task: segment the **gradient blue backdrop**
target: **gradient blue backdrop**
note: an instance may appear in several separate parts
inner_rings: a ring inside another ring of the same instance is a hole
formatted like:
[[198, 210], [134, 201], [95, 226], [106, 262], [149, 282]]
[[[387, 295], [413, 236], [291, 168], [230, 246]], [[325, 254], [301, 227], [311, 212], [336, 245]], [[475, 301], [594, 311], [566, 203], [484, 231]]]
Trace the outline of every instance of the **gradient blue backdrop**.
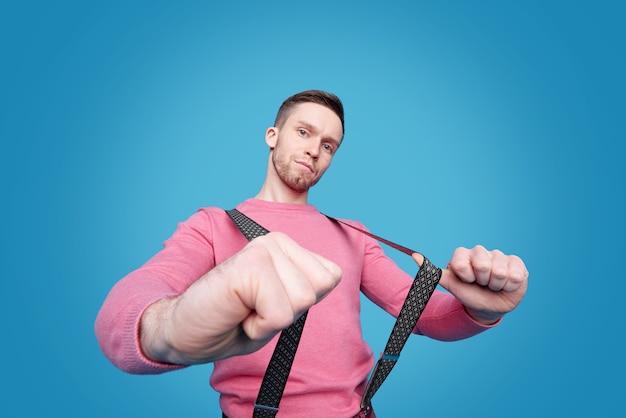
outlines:
[[[141, 1], [51, 2], [28, 1], [0, 6], [2, 241], [2, 355], [4, 388], [0, 393], [3, 416], [140, 417], [218, 417], [217, 397], [208, 384], [210, 364], [160, 376], [131, 376], [116, 369], [101, 355], [92, 329], [97, 310], [114, 282], [158, 251], [177, 224], [203, 205], [229, 207], [256, 193], [264, 177], [267, 151], [262, 137], [283, 98], [303, 89], [318, 88], [337, 92], [346, 106], [346, 140], [325, 179], [313, 191], [310, 200], [326, 213], [361, 220], [377, 233], [423, 251], [435, 262], [445, 265], [455, 246], [481, 244], [523, 256], [532, 275], [527, 299], [498, 328], [469, 340], [449, 344], [413, 337], [395, 371], [374, 399], [379, 416], [551, 417], [573, 415], [614, 416], [622, 407], [624, 363], [623, 323], [624, 196], [623, 154], [625, 107], [624, 8], [619, 1], [456, 1], [176, 2]], [[363, 312], [366, 337], [376, 353], [382, 350], [393, 320], [366, 301]], [[415, 270], [410, 260], [391, 254], [412, 274]]]

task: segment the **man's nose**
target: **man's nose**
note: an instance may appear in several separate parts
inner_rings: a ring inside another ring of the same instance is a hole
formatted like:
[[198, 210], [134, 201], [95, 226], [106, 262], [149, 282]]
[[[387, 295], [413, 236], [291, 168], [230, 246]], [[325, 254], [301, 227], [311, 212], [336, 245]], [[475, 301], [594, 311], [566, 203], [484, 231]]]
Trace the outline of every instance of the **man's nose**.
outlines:
[[319, 155], [320, 151], [318, 141], [309, 141], [308, 145], [307, 143], [306, 154], [308, 155], [312, 158], [316, 159]]

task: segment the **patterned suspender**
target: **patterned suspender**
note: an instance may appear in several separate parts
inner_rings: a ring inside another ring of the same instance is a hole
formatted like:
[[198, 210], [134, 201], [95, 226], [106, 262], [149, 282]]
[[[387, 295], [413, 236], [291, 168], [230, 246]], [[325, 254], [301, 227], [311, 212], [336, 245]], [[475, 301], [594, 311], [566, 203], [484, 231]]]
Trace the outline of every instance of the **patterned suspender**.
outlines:
[[[381, 357], [377, 362], [371, 375], [361, 402], [361, 412], [368, 412], [371, 407], [371, 399], [387, 377], [399, 359], [400, 353], [437, 285], [442, 273], [441, 269], [433, 265], [425, 256], [424, 260], [412, 284]], [[306, 319], [308, 310], [291, 326], [282, 331], [266, 372], [258, 394], [254, 409], [253, 418], [274, 418], [279, 410], [279, 405], [292, 365]], [[249, 241], [270, 232], [237, 210], [233, 209], [225, 211]], [[346, 225], [409, 255], [416, 252], [334, 218], [328, 217], [332, 221]]]

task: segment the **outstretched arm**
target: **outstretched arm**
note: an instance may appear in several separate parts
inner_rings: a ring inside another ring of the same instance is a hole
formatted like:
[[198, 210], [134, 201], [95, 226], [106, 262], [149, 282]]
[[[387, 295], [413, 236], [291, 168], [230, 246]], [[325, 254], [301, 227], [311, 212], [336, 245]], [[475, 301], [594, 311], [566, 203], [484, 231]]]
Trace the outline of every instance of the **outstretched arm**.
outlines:
[[141, 348], [147, 357], [157, 362], [190, 365], [210, 362], [236, 355], [251, 353], [261, 348], [276, 334], [291, 324], [310, 307], [321, 300], [339, 283], [342, 273], [336, 264], [301, 247], [284, 234], [270, 233], [252, 241], [242, 250], [204, 275], [179, 296], [161, 300], [148, 307], [141, 318], [140, 331]]

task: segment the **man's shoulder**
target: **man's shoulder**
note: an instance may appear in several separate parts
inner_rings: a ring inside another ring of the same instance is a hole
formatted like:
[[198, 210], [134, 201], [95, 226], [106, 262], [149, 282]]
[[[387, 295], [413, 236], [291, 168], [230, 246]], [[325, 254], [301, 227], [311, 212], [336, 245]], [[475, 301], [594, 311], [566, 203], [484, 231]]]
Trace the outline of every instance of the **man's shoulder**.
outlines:
[[225, 223], [229, 219], [224, 208], [222, 208], [215, 206], [208, 206], [204, 207], [200, 207], [186, 219], [180, 223], [201, 231], [213, 229], [213, 225]]

